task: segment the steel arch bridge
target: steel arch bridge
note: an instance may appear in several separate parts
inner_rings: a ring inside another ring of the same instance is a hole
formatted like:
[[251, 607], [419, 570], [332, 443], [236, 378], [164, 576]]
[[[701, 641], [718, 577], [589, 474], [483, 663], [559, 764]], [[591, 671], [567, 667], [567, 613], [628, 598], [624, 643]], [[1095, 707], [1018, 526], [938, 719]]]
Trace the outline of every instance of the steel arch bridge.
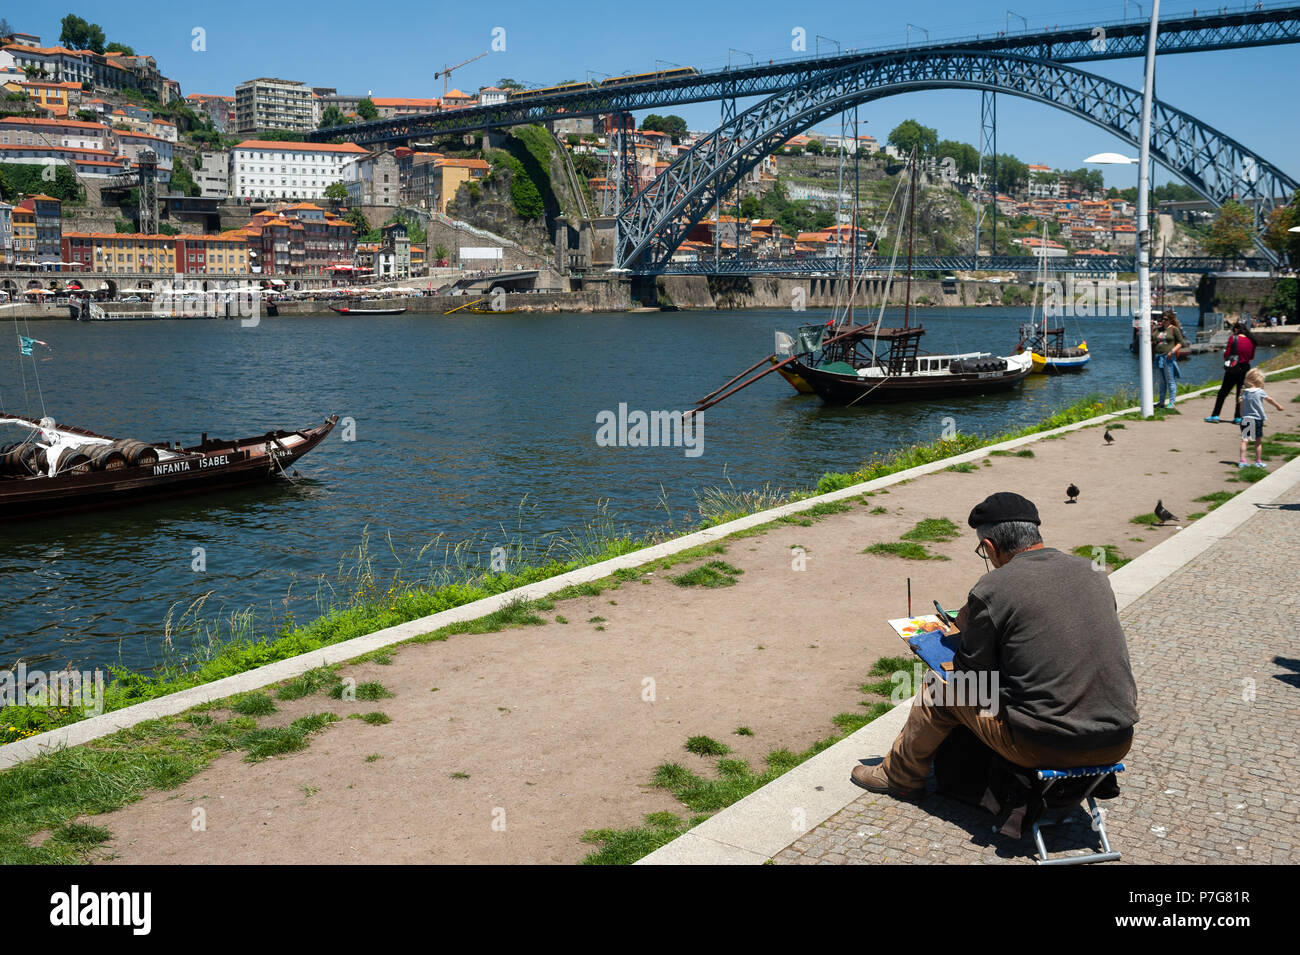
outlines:
[[[1059, 62], [988, 50], [946, 50], [921, 58], [906, 52], [827, 70], [775, 93], [722, 125], [672, 164], [619, 212], [616, 252], [619, 267], [643, 274], [661, 273], [688, 232], [748, 172], [791, 137], [854, 105], [907, 92], [941, 89], [969, 89], [1014, 95], [1059, 108], [1106, 130], [1137, 148], [1140, 141], [1141, 92]], [[1255, 205], [1257, 221], [1297, 190], [1296, 182], [1245, 146], [1185, 112], [1158, 101], [1153, 106], [1151, 157], [1216, 206], [1235, 198]], [[1256, 239], [1257, 247], [1272, 262], [1277, 258]]]

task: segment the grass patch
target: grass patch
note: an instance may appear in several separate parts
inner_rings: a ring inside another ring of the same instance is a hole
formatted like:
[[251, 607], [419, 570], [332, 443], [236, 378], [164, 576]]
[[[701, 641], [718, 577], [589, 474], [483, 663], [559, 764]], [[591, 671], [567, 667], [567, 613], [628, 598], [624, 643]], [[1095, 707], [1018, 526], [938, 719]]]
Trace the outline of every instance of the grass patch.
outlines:
[[370, 725], [384, 725], [391, 722], [391, 717], [382, 712], [374, 711], [363, 714], [353, 714], [352, 718], [358, 718]]
[[875, 515], [887, 514], [888, 512], [887, 508], [880, 506], [875, 506], [870, 512], [870, 514]]
[[945, 556], [931, 553], [918, 543], [907, 541], [898, 541], [894, 542], [882, 542], [871, 545], [861, 552], [866, 554], [897, 557], [910, 560], [950, 560]]
[[680, 587], [702, 586], [709, 588], [721, 587], [734, 585], [743, 571], [721, 560], [715, 560], [676, 576], [669, 577], [670, 581]]
[[733, 731], [733, 735], [746, 736], [751, 737], [755, 735], [753, 730], [746, 726], [742, 726]]
[[308, 738], [321, 730], [330, 723], [339, 720], [335, 714], [322, 713], [301, 717], [286, 727], [253, 729], [236, 740], [236, 746], [246, 750], [245, 762], [259, 762], [272, 757], [306, 749]]
[[700, 816], [687, 823], [672, 813], [658, 812], [645, 816], [645, 825], [628, 829], [610, 829], [588, 830], [582, 837], [583, 842], [600, 847], [583, 859], [582, 865], [630, 865], [677, 838], [707, 816]]
[[325, 667], [317, 668], [293, 678], [281, 685], [276, 695], [281, 701], [293, 701], [316, 693], [337, 683], [338, 664]]
[[960, 530], [952, 521], [946, 518], [928, 518], [921, 521], [913, 528], [901, 535], [902, 540], [925, 542], [938, 542], [945, 543], [955, 539], [960, 535]]
[[961, 462], [949, 466], [944, 470], [959, 473], [971, 473], [977, 471], [980, 467], [973, 462]]
[[238, 696], [230, 706], [231, 710], [242, 715], [256, 717], [273, 714], [277, 711], [277, 707], [269, 695], [261, 691], [257, 691]]
[[1102, 557], [1105, 566], [1113, 570], [1117, 569], [1132, 561], [1120, 553], [1116, 545], [1108, 544], [1102, 546], [1092, 545], [1082, 545], [1074, 548], [1072, 552], [1076, 555], [1095, 562], [1098, 557]]
[[1213, 511], [1236, 495], [1234, 492], [1222, 491], [1216, 491], [1209, 494], [1203, 495], [1195, 499], [1196, 502], [1210, 504], [1206, 511]]
[[1158, 517], [1153, 512], [1135, 516], [1130, 519], [1130, 523], [1146, 526], [1154, 526], [1162, 523]]
[[686, 751], [702, 756], [717, 756], [726, 755], [732, 751], [724, 744], [703, 735], [690, 737], [685, 744]]

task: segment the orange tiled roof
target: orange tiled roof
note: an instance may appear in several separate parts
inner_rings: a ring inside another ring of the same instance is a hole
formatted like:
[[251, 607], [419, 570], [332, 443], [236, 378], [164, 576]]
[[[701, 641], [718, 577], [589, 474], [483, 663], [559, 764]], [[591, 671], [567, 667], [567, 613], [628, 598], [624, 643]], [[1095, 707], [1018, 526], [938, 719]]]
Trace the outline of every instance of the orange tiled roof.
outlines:
[[0, 119], [0, 123], [40, 126], [57, 126], [71, 128], [78, 128], [104, 130], [103, 124], [72, 120], [61, 120], [24, 117], [5, 117]]

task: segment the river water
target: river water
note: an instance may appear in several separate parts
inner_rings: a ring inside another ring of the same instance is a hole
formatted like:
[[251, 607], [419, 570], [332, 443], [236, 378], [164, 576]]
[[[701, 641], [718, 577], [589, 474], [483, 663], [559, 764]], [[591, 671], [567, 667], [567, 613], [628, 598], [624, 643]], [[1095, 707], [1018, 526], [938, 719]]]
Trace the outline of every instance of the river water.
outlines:
[[[852, 469], [875, 453], [939, 438], [947, 416], [964, 432], [988, 434], [1028, 424], [1088, 394], [1136, 387], [1137, 363], [1129, 353], [1130, 323], [1121, 319], [1073, 319], [1069, 337], [1087, 337], [1093, 357], [1086, 373], [1057, 377], [1033, 376], [1011, 394], [949, 402], [834, 408], [795, 393], [775, 374], [708, 412], [698, 457], [681, 447], [603, 447], [596, 443], [598, 413], [683, 409], [773, 349], [773, 334], [822, 313], [726, 312], [269, 319], [252, 329], [231, 321], [30, 324], [23, 332], [49, 343], [36, 367], [46, 412], [60, 421], [114, 436], [193, 443], [202, 431], [230, 438], [313, 424], [332, 412], [355, 421], [355, 441], [338, 431], [298, 464], [299, 482], [0, 527], [0, 664], [152, 667], [165, 658], [164, 621], [207, 593], [202, 616], [251, 609], [261, 621], [309, 617], [330, 587], [345, 587], [364, 539], [376, 573], [418, 576], [418, 567], [445, 562], [439, 546], [415, 556], [429, 541], [471, 541], [474, 554], [587, 527], [593, 520], [632, 533], [696, 520], [696, 491], [707, 486], [809, 488], [823, 472]], [[922, 310], [926, 351], [1011, 351], [1028, 309]], [[9, 412], [41, 411], [30, 360], [26, 363], [28, 405], [12, 345], [0, 361], [0, 398]], [[1201, 355], [1183, 363], [1184, 381], [1206, 381], [1222, 370], [1216, 355]], [[1195, 310], [1181, 310], [1184, 327], [1195, 327]], [[201, 547], [206, 570], [193, 569]]]

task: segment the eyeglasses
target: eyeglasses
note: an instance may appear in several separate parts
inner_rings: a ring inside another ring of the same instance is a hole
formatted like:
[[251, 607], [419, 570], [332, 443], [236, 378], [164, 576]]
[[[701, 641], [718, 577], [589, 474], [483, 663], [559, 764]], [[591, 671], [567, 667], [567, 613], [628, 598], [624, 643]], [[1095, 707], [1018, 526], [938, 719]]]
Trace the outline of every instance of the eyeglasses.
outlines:
[[985, 541], [981, 540], [975, 549], [975, 554], [982, 559], [983, 559], [986, 565], [986, 571], [991, 569], [989, 562], [990, 558], [985, 545]]

